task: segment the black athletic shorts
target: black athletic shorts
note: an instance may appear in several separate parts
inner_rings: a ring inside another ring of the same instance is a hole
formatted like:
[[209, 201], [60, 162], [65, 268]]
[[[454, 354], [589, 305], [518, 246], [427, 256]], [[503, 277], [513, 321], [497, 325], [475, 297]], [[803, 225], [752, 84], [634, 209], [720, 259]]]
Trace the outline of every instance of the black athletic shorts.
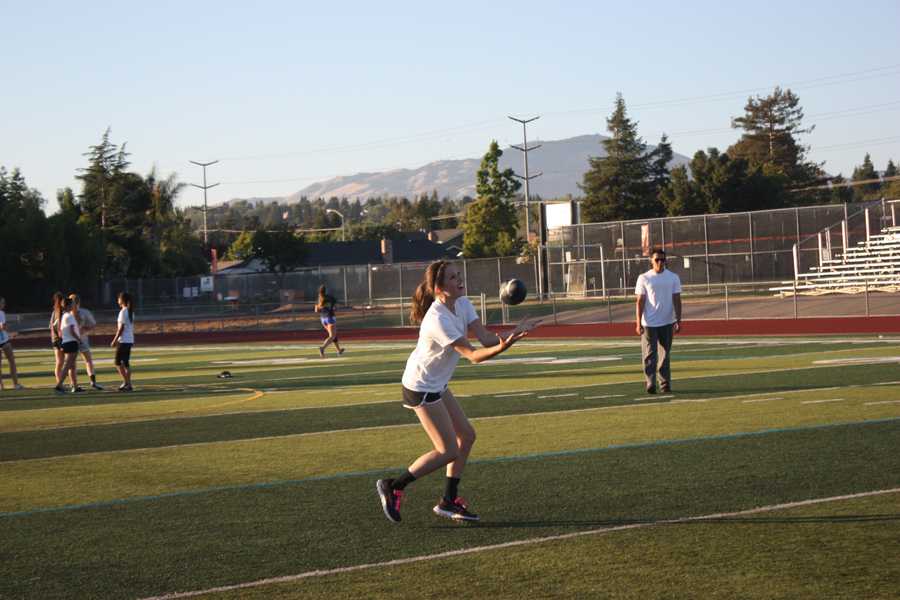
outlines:
[[118, 342], [114, 363], [117, 366], [122, 366], [129, 367], [131, 350], [133, 344]]
[[51, 345], [54, 349], [57, 349], [62, 350], [62, 345], [61, 340], [57, 339], [56, 340], [52, 340]]
[[62, 343], [61, 347], [62, 351], [66, 354], [78, 354], [79, 344], [77, 341], [71, 341], [69, 342]]
[[404, 385], [402, 389], [403, 401], [403, 406], [412, 409], [439, 401], [442, 399], [442, 392], [420, 392], [409, 390]]

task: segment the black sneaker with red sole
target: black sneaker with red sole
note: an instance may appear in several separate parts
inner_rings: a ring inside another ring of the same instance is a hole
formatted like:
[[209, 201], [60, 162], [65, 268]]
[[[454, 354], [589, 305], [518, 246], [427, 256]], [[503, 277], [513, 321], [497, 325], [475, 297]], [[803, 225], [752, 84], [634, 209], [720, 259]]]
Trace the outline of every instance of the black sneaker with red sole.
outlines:
[[458, 521], [480, 521], [479, 516], [469, 511], [467, 502], [462, 497], [458, 497], [451, 502], [443, 498], [433, 509], [434, 513], [443, 517]]

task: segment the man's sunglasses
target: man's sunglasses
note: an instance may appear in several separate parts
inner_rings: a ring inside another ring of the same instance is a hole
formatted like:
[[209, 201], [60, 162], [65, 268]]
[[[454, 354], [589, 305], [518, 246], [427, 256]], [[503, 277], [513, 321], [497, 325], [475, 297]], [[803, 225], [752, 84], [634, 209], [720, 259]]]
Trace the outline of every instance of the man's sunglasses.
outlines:
[[652, 261], [655, 262], [666, 262], [666, 258], [653, 258]]

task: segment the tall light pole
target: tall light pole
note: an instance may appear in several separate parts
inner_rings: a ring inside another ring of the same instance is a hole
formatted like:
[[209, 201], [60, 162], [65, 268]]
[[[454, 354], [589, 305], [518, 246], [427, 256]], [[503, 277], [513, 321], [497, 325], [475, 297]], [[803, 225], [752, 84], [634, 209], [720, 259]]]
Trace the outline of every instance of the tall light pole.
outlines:
[[326, 213], [333, 213], [337, 215], [341, 218], [341, 241], [344, 242], [345, 240], [345, 220], [344, 215], [340, 212], [334, 209], [326, 209]]
[[529, 181], [539, 176], [543, 173], [539, 173], [533, 176], [529, 176], [528, 156], [528, 152], [541, 147], [540, 144], [532, 147], [528, 147], [527, 140], [527, 124], [540, 118], [539, 116], [524, 120], [509, 116], [510, 119], [522, 124], [523, 130], [523, 146], [519, 147], [514, 145], [510, 146], [523, 152], [524, 158], [524, 177], [517, 175], [514, 176], [524, 180], [525, 184], [525, 214], [526, 236], [526, 242], [529, 242], [530, 230], [530, 225], [529, 204], [530, 198]]
[[207, 190], [220, 184], [218, 182], [211, 185], [207, 185], [206, 180], [206, 167], [217, 163], [220, 162], [217, 160], [205, 163], [194, 161], [188, 161], [203, 168], [203, 185], [191, 184], [193, 186], [203, 190], [203, 233], [204, 247], [208, 246], [207, 208]]

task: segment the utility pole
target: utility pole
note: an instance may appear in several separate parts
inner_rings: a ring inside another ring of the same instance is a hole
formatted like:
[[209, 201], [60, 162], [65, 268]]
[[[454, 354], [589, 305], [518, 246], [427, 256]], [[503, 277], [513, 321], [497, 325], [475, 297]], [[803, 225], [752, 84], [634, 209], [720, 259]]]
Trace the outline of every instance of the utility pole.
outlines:
[[193, 186], [203, 190], [203, 233], [204, 247], [208, 246], [207, 208], [207, 190], [218, 185], [218, 182], [211, 185], [207, 185], [206, 181], [206, 167], [217, 163], [220, 162], [217, 160], [205, 163], [193, 161], [188, 161], [203, 168], [203, 185], [191, 184]]
[[528, 152], [540, 148], [540, 144], [532, 147], [528, 147], [527, 140], [527, 124], [540, 118], [539, 116], [524, 120], [509, 116], [510, 119], [522, 124], [523, 130], [523, 147], [512, 145], [511, 147], [523, 152], [524, 160], [524, 177], [516, 174], [514, 176], [525, 181], [525, 215], [526, 237], [526, 243], [529, 243], [530, 231], [530, 220], [529, 207], [530, 195], [529, 184], [530, 180], [539, 177], [543, 173], [539, 173], [533, 176], [529, 176], [528, 157]]

